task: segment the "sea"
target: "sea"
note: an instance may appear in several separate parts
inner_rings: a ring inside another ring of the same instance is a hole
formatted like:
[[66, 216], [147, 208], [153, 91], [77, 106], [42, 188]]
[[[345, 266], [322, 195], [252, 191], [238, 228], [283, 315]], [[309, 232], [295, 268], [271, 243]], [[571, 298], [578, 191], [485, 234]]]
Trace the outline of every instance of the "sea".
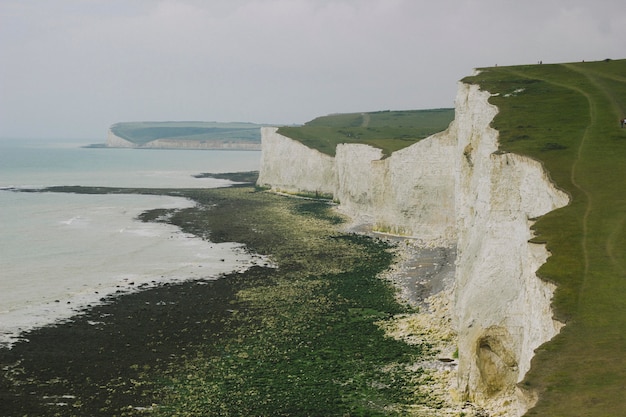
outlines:
[[184, 233], [175, 226], [159, 223], [145, 223], [136, 219], [140, 212], [155, 208], [183, 208], [193, 206], [194, 202], [178, 197], [125, 194], [93, 195], [47, 192], [19, 192], [24, 189], [35, 190], [50, 186], [65, 185], [157, 188], [209, 188], [231, 185], [231, 181], [208, 178], [194, 178], [196, 174], [253, 171], [259, 170], [260, 151], [129, 149], [87, 147], [92, 141], [84, 140], [19, 139], [0, 139], [0, 346], [9, 347], [29, 330], [63, 321], [112, 294], [121, 294], [162, 283], [194, 279], [216, 279], [223, 273], [246, 270], [257, 261], [236, 242], [216, 244]]

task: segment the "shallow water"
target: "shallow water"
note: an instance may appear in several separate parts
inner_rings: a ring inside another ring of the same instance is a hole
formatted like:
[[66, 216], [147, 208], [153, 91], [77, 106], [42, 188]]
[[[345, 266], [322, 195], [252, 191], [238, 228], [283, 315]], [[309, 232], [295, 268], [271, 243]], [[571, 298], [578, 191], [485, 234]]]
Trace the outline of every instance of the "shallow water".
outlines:
[[21, 331], [69, 317], [78, 309], [97, 302], [104, 296], [119, 291], [130, 291], [143, 284], [186, 279], [214, 279], [222, 273], [248, 268], [254, 260], [235, 243], [216, 244], [185, 234], [174, 226], [158, 223], [144, 223], [136, 220], [137, 215], [149, 208], [187, 208], [192, 202], [183, 198], [137, 195], [83, 195], [59, 193], [14, 192], [6, 188], [58, 185], [185, 188], [190, 187], [216, 187], [229, 182], [222, 180], [192, 178], [194, 174], [205, 172], [228, 172], [258, 170], [259, 151], [204, 151], [101, 149], [81, 148], [78, 142], [22, 141], [0, 140], [0, 196], [0, 343], [7, 344]]
[[152, 188], [161, 187], [185, 188], [192, 187], [199, 188], [221, 186], [229, 181], [206, 178], [194, 178], [193, 175], [205, 172], [218, 173], [258, 170], [260, 158], [260, 151], [232, 151], [137, 149], [95, 148], [84, 148], [89, 142], [76, 140], [70, 141], [7, 139], [0, 139], [0, 188], [13, 187], [39, 187], [61, 185], [103, 186]]

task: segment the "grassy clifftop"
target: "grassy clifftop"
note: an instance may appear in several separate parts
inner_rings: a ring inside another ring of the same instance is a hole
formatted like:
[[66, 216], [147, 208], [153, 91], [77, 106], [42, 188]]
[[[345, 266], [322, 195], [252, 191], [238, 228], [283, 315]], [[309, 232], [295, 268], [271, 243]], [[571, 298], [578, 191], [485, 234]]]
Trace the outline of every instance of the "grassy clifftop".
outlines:
[[311, 148], [316, 149], [323, 153], [334, 156], [337, 143], [364, 143], [383, 150], [384, 156], [389, 156], [392, 152], [407, 147], [420, 140], [438, 132], [445, 130], [454, 118], [454, 109], [433, 109], [431, 110], [385, 111], [362, 113], [336, 114], [316, 118], [302, 126], [294, 127], [281, 127], [277, 132], [283, 135], [299, 141]]
[[626, 376], [626, 215], [626, 127], [622, 128], [619, 121], [626, 116], [626, 60], [607, 60], [601, 62], [485, 68], [478, 75], [462, 80], [468, 83], [474, 83], [493, 94], [490, 100], [500, 110], [492, 124], [500, 133], [501, 150], [527, 155], [543, 162], [555, 183], [571, 195], [571, 204], [544, 216], [535, 224], [536, 241], [545, 242], [552, 255], [538, 272], [541, 277], [558, 285], [553, 304], [558, 318], [568, 324], [554, 340], [541, 347], [523, 384], [540, 390], [540, 402], [526, 415], [535, 416], [626, 416], [624, 397]]
[[260, 131], [261, 125], [250, 123], [230, 123], [208, 122], [125, 122], [115, 124], [111, 127], [111, 131], [116, 135], [137, 145], [143, 145], [147, 143], [158, 139], [179, 140], [211, 141], [222, 140], [244, 142], [260, 143], [261, 139]]

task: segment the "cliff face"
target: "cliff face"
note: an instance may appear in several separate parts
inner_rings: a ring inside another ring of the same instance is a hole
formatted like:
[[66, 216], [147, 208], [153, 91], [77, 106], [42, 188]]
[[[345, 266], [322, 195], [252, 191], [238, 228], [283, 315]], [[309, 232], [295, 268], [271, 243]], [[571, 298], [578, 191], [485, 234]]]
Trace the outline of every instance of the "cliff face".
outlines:
[[170, 139], [157, 139], [138, 147], [142, 148], [161, 149], [193, 149], [216, 150], [261, 150], [261, 145], [257, 143], [240, 142], [223, 140], [192, 140]]
[[516, 389], [515, 383], [520, 382], [529, 369], [534, 350], [557, 334], [562, 324], [553, 321], [550, 303], [554, 288], [537, 277], [535, 273], [549, 256], [544, 245], [528, 243], [532, 236], [530, 228], [533, 219], [568, 203], [568, 196], [553, 185], [539, 162], [511, 153], [500, 153], [497, 146], [498, 132], [488, 126], [498, 110], [487, 103], [489, 93], [479, 91], [478, 86], [461, 85], [457, 96], [456, 131], [457, 140], [456, 189], [456, 216], [458, 236], [457, 265], [455, 280], [455, 314], [459, 351], [459, 388], [469, 399], [482, 403], [495, 398], [514, 399], [509, 415], [521, 415], [534, 400]]
[[274, 190], [293, 193], [314, 193], [331, 196], [340, 203], [339, 209], [362, 224], [369, 224], [377, 230], [415, 237], [444, 244], [452, 244], [455, 240], [454, 188], [453, 153], [456, 141], [446, 133], [430, 137], [383, 160], [381, 151], [368, 145], [344, 144], [338, 146], [334, 158], [307, 147], [298, 142], [277, 134], [275, 128], [264, 128], [262, 132], [262, 158], [258, 184], [270, 187]]
[[353, 218], [360, 218], [372, 224], [375, 230], [413, 237], [443, 245], [452, 245], [456, 239], [455, 222], [454, 177], [453, 162], [455, 146], [454, 138], [447, 132], [429, 137], [411, 146], [394, 153], [388, 158], [381, 160], [381, 151], [366, 145], [343, 144], [337, 147], [335, 164], [337, 175], [335, 197], [340, 203], [340, 209]]
[[131, 142], [116, 135], [109, 129], [107, 136], [107, 141], [106, 143], [107, 147], [128, 148], [134, 148], [136, 145]]
[[334, 158], [307, 147], [296, 141], [287, 138], [276, 133], [277, 128], [265, 127], [261, 130], [262, 138], [261, 167], [257, 184], [264, 186], [270, 186], [273, 190], [291, 193], [315, 193], [325, 196], [333, 196], [335, 191], [335, 175]]
[[561, 324], [552, 319], [550, 303], [554, 288], [537, 277], [535, 273], [549, 256], [544, 245], [530, 243], [532, 219], [567, 204], [569, 198], [551, 183], [541, 164], [526, 157], [498, 151], [498, 132], [489, 126], [498, 109], [488, 103], [489, 93], [480, 91], [477, 86], [460, 84], [456, 100], [456, 119], [446, 131], [423, 140], [382, 160], [381, 151], [365, 145], [344, 144], [337, 147], [335, 159], [280, 135], [272, 127], [262, 131], [263, 156], [258, 184], [289, 192], [318, 192], [332, 195], [339, 203], [339, 209], [362, 223], [368, 223], [378, 230], [414, 237], [434, 245], [445, 246], [458, 245], [453, 300], [453, 318], [459, 353], [457, 387], [460, 399], [503, 410], [507, 416], [519, 416], [533, 404], [532, 393], [521, 392], [516, 385], [527, 373], [535, 349], [558, 333]]
[[139, 145], [118, 136], [110, 129], [108, 130], [106, 147], [124, 148], [159, 149], [194, 149], [217, 150], [260, 150], [262, 146], [258, 143], [241, 141], [219, 140], [203, 140], [165, 139], [158, 139]]

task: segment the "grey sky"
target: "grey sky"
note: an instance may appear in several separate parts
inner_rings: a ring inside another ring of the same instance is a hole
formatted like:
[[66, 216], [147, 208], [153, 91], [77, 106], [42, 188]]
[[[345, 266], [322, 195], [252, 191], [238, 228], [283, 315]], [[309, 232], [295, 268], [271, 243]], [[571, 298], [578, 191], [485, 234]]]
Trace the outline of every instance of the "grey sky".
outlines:
[[508, 65], [626, 58], [626, 7], [622, 0], [215, 0], [0, 0], [0, 137], [71, 137], [103, 139], [109, 125], [118, 121], [169, 120], [244, 121], [279, 124], [302, 123], [317, 116], [338, 112], [453, 107], [457, 81], [479, 66]]

